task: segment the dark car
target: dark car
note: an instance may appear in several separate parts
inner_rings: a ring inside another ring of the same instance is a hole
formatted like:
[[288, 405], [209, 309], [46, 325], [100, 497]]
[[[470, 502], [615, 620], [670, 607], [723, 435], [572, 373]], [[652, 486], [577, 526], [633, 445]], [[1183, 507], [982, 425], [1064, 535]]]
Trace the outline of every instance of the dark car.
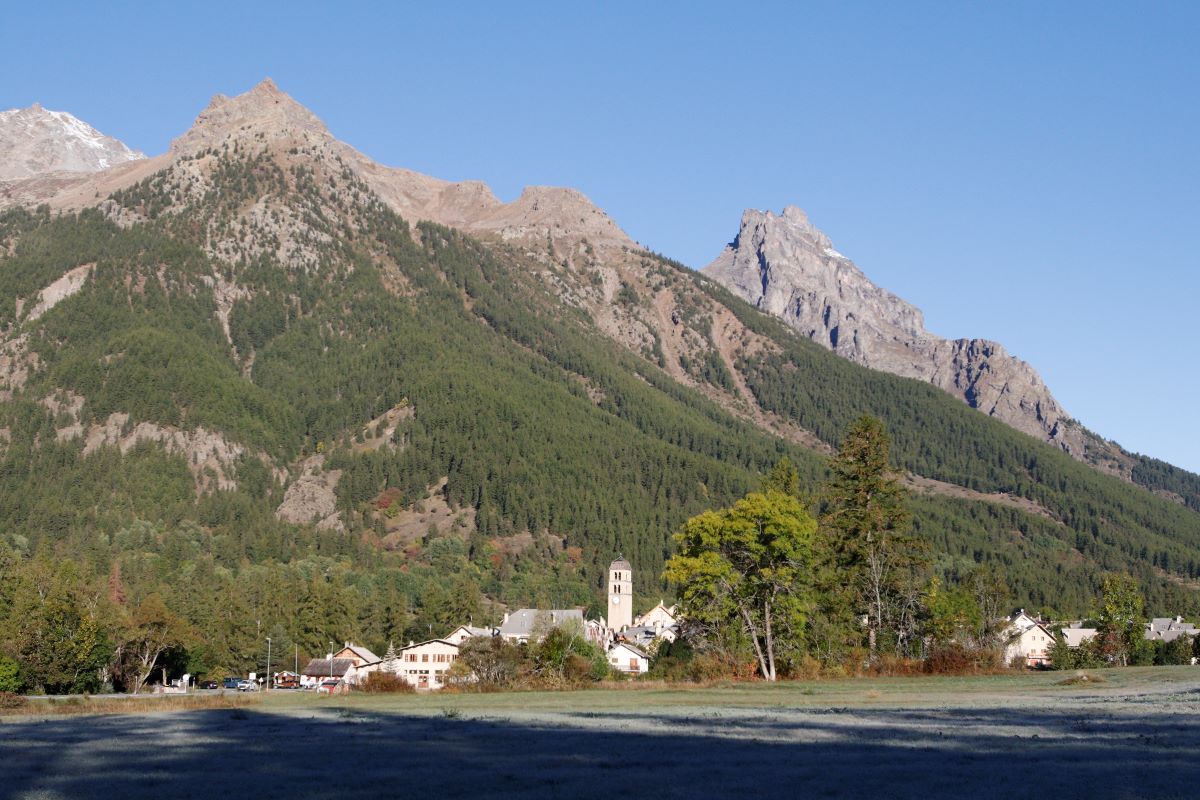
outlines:
[[235, 677], [227, 677], [223, 683], [223, 689], [237, 690], [242, 679]]
[[215, 681], [207, 680], [199, 683], [199, 688], [203, 690], [214, 690], [220, 688], [220, 685]]

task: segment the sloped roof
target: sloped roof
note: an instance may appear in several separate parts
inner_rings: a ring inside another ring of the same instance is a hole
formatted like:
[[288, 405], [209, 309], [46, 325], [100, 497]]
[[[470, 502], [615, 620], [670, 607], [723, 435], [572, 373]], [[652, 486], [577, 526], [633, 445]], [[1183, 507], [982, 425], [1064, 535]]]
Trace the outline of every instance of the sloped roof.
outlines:
[[641, 657], [648, 659], [650, 658], [649, 654], [637, 645], [626, 641], [622, 641], [615, 644], [608, 652], [610, 654], [620, 648], [626, 649]]
[[555, 609], [543, 610], [528, 608], [524, 608], [510, 614], [508, 618], [500, 627], [499, 632], [501, 636], [526, 637], [530, 635], [536, 622], [540, 618], [545, 618], [552, 627], [557, 627], [570, 619], [577, 619], [582, 623], [584, 619], [582, 609]]
[[346, 643], [342, 650], [338, 651], [339, 653], [348, 650], [353, 652], [366, 663], [374, 663], [380, 661], [380, 657], [375, 654], [367, 648], [363, 646], [350, 643]]
[[492, 636], [495, 629], [491, 628], [466, 625], [460, 625], [451, 631], [447, 636], [453, 635], [457, 631], [461, 630], [467, 633], [470, 637]]
[[457, 649], [459, 645], [453, 642], [442, 639], [430, 639], [422, 642], [411, 644], [405, 647], [398, 649], [398, 653], [422, 647], [429, 644], [438, 643], [446, 645]]
[[610, 569], [618, 569], [631, 570], [632, 568], [630, 562], [620, 555], [610, 565]]
[[1098, 634], [1097, 629], [1093, 628], [1063, 628], [1062, 634], [1068, 647], [1078, 647], [1083, 643], [1092, 639]]
[[311, 659], [301, 672], [302, 675], [320, 677], [342, 677], [349, 670], [355, 666], [354, 660], [346, 658], [335, 658], [331, 660], [327, 658]]

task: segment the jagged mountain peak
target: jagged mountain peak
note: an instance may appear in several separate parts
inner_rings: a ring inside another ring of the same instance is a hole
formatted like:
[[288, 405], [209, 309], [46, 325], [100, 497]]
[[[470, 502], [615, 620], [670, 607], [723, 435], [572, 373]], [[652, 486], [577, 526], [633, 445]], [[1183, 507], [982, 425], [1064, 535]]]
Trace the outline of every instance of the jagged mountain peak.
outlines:
[[29, 107], [0, 112], [0, 180], [18, 180], [56, 173], [88, 173], [104, 170], [117, 164], [145, 158], [143, 154], [131, 149], [117, 139], [105, 135], [68, 112], [48, 110], [36, 102]]
[[187, 154], [233, 141], [252, 143], [290, 139], [299, 139], [314, 142], [325, 142], [333, 139], [324, 123], [312, 112], [283, 91], [268, 77], [247, 91], [231, 97], [219, 94], [215, 95], [187, 132], [172, 142], [171, 151], [177, 154]]
[[1053, 397], [1036, 371], [1027, 363], [1011, 355], [998, 343], [982, 339], [944, 339], [926, 331], [921, 310], [871, 281], [850, 259], [834, 249], [828, 237], [811, 223], [806, 214], [796, 206], [787, 206], [780, 215], [751, 209], [744, 212], [738, 235], [702, 272], [761, 309], [783, 319], [800, 334], [857, 363], [886, 372], [927, 381], [1017, 429], [1052, 442], [1082, 459], [1085, 452], [1084, 434]]

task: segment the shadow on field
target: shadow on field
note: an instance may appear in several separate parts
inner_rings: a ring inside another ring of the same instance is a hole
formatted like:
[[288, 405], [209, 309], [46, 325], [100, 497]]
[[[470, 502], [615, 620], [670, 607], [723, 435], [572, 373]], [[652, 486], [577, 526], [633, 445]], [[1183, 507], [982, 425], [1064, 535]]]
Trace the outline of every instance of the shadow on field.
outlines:
[[1192, 714], [1115, 715], [1097, 707], [1074, 712], [1000, 709], [908, 710], [679, 709], [660, 713], [548, 713], [524, 720], [423, 717], [324, 707], [283, 713], [231, 710], [14, 721], [0, 724], [0, 798], [256, 798], [467, 797], [659, 798], [762, 797], [927, 798], [931, 797], [1012, 798], [1036, 794], [1064, 798], [1194, 797], [1200, 789], [1200, 765], [1193, 756], [1200, 741], [1200, 716]]

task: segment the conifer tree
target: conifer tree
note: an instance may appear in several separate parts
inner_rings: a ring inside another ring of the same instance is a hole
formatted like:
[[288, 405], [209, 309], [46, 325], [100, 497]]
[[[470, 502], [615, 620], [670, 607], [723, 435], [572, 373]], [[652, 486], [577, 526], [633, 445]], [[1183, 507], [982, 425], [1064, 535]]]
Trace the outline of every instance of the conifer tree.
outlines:
[[831, 548], [834, 567], [847, 591], [850, 609], [864, 618], [872, 660], [876, 659], [880, 646], [891, 644], [899, 655], [905, 653], [915, 638], [915, 627], [921, 600], [921, 575], [927, 565], [926, 548], [910, 534], [911, 516], [905, 505], [906, 492], [889, 463], [889, 439], [881, 421], [865, 415], [850, 425], [838, 454], [830, 460], [831, 475], [824, 492], [826, 509], [822, 521]]

